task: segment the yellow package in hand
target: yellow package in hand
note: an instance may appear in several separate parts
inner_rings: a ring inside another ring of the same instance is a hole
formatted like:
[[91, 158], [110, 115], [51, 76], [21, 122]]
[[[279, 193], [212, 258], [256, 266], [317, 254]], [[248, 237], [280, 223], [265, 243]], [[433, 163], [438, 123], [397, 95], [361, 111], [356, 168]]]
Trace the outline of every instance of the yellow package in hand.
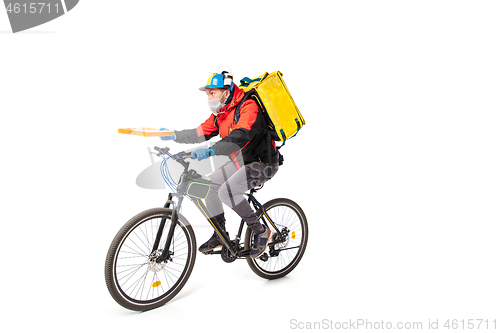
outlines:
[[[285, 141], [295, 135], [302, 127], [306, 123], [297, 107], [283, 80], [281, 72], [277, 71], [269, 74], [267, 72], [254, 79], [245, 78], [240, 81], [240, 86], [246, 93], [245, 98], [254, 96], [259, 105], [262, 110], [270, 129], [272, 138], [277, 141]], [[237, 110], [237, 115], [239, 119], [239, 110]]]

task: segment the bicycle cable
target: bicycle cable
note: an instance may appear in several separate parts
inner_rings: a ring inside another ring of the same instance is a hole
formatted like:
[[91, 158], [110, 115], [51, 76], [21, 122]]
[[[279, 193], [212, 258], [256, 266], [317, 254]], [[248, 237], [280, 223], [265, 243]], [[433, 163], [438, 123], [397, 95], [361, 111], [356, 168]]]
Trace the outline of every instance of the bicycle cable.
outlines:
[[[178, 197], [177, 192], [178, 191], [182, 192], [186, 197], [193, 201], [193, 199], [188, 196], [180, 187], [174, 180], [167, 165], [168, 160], [175, 157], [179, 155], [180, 154], [177, 154], [166, 157], [164, 153], [162, 153], [162, 161], [160, 170], [162, 175], [162, 177], [169, 188], [170, 188], [177, 198], [178, 202], [180, 202], [180, 198]], [[181, 213], [182, 207], [179, 207], [179, 213]]]

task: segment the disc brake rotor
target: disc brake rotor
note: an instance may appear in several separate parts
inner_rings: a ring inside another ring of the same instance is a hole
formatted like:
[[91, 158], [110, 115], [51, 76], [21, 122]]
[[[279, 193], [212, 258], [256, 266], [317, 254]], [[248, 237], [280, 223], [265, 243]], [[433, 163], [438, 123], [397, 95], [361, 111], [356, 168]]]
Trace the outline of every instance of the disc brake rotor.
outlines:
[[149, 256], [148, 265], [148, 269], [153, 272], [159, 272], [163, 270], [167, 264], [167, 262], [162, 262], [160, 263], [156, 262], [156, 260], [161, 254], [161, 250], [156, 250]]

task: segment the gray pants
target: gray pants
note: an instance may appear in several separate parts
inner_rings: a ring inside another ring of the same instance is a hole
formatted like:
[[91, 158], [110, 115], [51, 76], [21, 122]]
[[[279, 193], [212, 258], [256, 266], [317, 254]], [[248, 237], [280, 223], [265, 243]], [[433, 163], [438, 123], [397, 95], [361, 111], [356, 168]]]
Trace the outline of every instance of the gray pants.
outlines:
[[260, 230], [261, 225], [252, 208], [243, 194], [250, 189], [264, 183], [270, 179], [275, 175], [279, 168], [278, 163], [272, 164], [257, 162], [253, 162], [238, 169], [235, 162], [229, 162], [209, 175], [210, 179], [214, 182], [222, 185], [218, 188], [212, 187], [206, 199], [206, 205], [212, 217], [216, 217], [220, 225], [224, 227], [223, 203], [232, 208], [247, 224], [254, 231]]

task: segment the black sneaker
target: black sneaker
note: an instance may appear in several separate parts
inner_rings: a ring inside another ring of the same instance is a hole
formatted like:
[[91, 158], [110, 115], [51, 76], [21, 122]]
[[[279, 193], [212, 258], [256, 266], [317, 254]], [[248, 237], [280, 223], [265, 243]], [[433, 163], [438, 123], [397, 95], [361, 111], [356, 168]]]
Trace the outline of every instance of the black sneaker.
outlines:
[[272, 231], [264, 225], [264, 231], [261, 233], [254, 235], [254, 242], [253, 242], [250, 254], [250, 258], [255, 259], [260, 257], [264, 253], [266, 249], [272, 234]]
[[214, 232], [214, 233], [209, 240], [200, 246], [198, 250], [203, 253], [222, 247], [224, 245], [219, 236]]

